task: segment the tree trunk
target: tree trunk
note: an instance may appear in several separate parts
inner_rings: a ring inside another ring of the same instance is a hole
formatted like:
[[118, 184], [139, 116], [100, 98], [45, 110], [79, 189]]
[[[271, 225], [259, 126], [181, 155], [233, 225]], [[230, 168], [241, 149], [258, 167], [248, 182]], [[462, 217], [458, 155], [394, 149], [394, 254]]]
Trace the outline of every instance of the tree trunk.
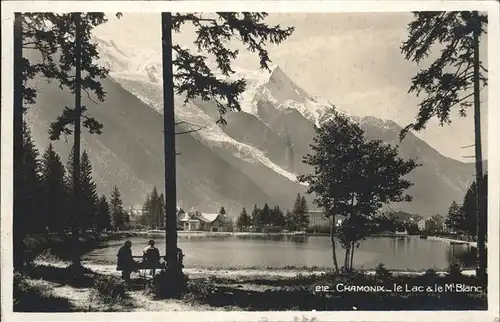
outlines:
[[332, 251], [333, 261], [336, 273], [339, 274], [339, 269], [336, 254], [336, 244], [335, 240], [336, 232], [335, 220], [335, 216], [333, 214], [332, 218], [333, 217], [332, 221], [330, 234], [332, 246]]
[[349, 271], [353, 271], [353, 262], [355, 247], [355, 242], [352, 242], [351, 247], [351, 253], [350, 264]]
[[344, 271], [347, 273], [349, 270], [348, 263], [349, 265], [350, 246], [350, 245], [346, 248], [345, 252], [344, 265]]
[[[474, 33], [474, 105], [475, 144], [476, 182], [476, 203], [477, 225], [477, 266], [476, 275], [479, 280], [485, 282], [486, 274], [485, 234], [485, 217], [483, 203], [482, 192], [479, 183], [483, 176], [482, 161], [482, 150], [480, 108], [480, 104], [479, 61], [479, 35], [481, 26], [477, 20], [478, 26]], [[474, 14], [478, 20], [478, 13], [476, 11]]]
[[18, 269], [22, 267], [24, 263], [24, 246], [23, 242], [25, 230], [23, 218], [24, 217], [23, 204], [24, 167], [23, 160], [23, 95], [22, 91], [23, 83], [23, 55], [23, 32], [22, 28], [23, 18], [21, 13], [15, 13], [14, 26], [14, 80], [13, 115], [14, 121], [13, 125], [14, 169], [14, 175], [13, 193], [14, 191], [13, 206], [13, 262], [14, 268]]
[[79, 228], [80, 216], [80, 151], [81, 129], [81, 77], [81, 13], [73, 13], [73, 18], [75, 25], [75, 48], [74, 52], [75, 56], [75, 103], [74, 138], [73, 178], [73, 205], [72, 232], [74, 247], [72, 263], [75, 268], [80, 266]]
[[176, 256], [177, 248], [177, 229], [176, 225], [177, 221], [176, 188], [176, 173], [175, 130], [174, 97], [172, 46], [172, 18], [170, 12], [162, 12], [162, 55], [163, 77], [164, 130], [165, 172], [165, 187], [166, 231], [166, 258], [169, 269], [181, 270]]

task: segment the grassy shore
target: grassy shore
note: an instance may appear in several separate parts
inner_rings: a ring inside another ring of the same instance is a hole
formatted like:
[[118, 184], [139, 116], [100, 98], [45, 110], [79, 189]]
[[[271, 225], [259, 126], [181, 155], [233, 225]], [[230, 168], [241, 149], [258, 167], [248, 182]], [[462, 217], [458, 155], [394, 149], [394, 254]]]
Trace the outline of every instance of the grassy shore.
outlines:
[[[327, 267], [257, 267], [237, 268], [222, 267], [204, 268], [188, 267], [183, 270], [188, 277], [188, 292], [180, 299], [162, 299], [155, 296], [150, 279], [133, 274], [133, 282], [127, 286], [120, 279], [114, 263], [82, 262], [86, 270], [79, 276], [75, 277], [68, 268], [70, 235], [50, 235], [46, 236], [31, 236], [24, 241], [31, 249], [32, 261], [25, 272], [15, 275], [14, 292], [14, 306], [16, 312], [56, 312], [151, 311], [242, 310], [258, 311], [267, 310], [380, 310], [479, 310], [487, 308], [485, 288], [474, 292], [431, 292], [391, 291], [381, 292], [371, 291], [343, 292], [335, 291], [338, 285], [362, 286], [375, 288], [382, 286], [389, 288], [399, 285], [404, 289], [413, 287], [457, 284], [477, 287], [474, 271], [461, 271], [457, 268], [445, 272], [425, 271], [388, 271], [381, 267], [376, 270], [358, 271], [348, 275], [336, 275]], [[90, 234], [80, 238], [81, 250], [91, 250], [105, 241], [145, 235], [137, 232], [119, 232], [95, 236]], [[317, 286], [330, 287], [331, 292], [317, 292]]]
[[[485, 288], [479, 292], [378, 292], [374, 291], [342, 292], [335, 292], [336, 287], [341, 284], [370, 287], [383, 286], [390, 288], [399, 285], [404, 288], [424, 285], [429, 286], [450, 284], [479, 285], [471, 272], [452, 271], [448, 272], [414, 272], [404, 271], [390, 272], [380, 267], [375, 271], [356, 272], [349, 275], [337, 275], [328, 270], [292, 267], [260, 269], [256, 268], [234, 269], [208, 269], [188, 268], [184, 270], [188, 277], [188, 292], [180, 299], [162, 299], [155, 296], [149, 279], [136, 275], [132, 276], [133, 282], [125, 288], [114, 265], [101, 265], [89, 262], [83, 262], [86, 269], [83, 275], [76, 278], [69, 275], [68, 262], [48, 255], [35, 259], [32, 266], [17, 280], [16, 303], [16, 311], [26, 312], [33, 311], [66, 311], [70, 312], [123, 311], [145, 311], [248, 310], [252, 311], [269, 310], [360, 310], [479, 310], [487, 308]], [[318, 292], [317, 286], [328, 286], [333, 292]]]

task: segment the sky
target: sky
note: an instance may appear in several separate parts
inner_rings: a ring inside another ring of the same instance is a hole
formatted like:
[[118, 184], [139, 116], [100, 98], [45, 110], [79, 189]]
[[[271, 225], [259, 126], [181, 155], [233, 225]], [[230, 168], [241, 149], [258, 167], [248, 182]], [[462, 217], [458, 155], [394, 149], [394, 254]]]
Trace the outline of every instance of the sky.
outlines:
[[[403, 127], [413, 121], [418, 111], [418, 104], [421, 99], [412, 94], [407, 94], [411, 79], [421, 67], [412, 62], [405, 60], [400, 51], [401, 44], [407, 37], [407, 25], [412, 19], [412, 13], [270, 13], [266, 20], [267, 24], [296, 27], [294, 33], [279, 46], [273, 45], [268, 46], [270, 57], [274, 64], [278, 65], [302, 88], [309, 94], [327, 99], [343, 110], [356, 115], [370, 115], [385, 119], [391, 119]], [[159, 14], [143, 13], [125, 13], [119, 21], [112, 15], [108, 23], [97, 28], [94, 35], [107, 40], [113, 40], [119, 48], [129, 51], [140, 51], [152, 55], [161, 53], [161, 18]], [[464, 149], [461, 147], [473, 145], [474, 141], [473, 114], [472, 109], [466, 118], [460, 118], [457, 112], [452, 113], [452, 124], [441, 127], [436, 120], [429, 123], [426, 129], [419, 133], [415, 133], [443, 155], [466, 162], [472, 162], [474, 158], [466, 157], [474, 155], [473, 147]], [[258, 56], [243, 50], [233, 65], [251, 69], [258, 69]], [[482, 92], [482, 125], [484, 158], [487, 158], [487, 89]], [[194, 36], [192, 30], [188, 28], [173, 36], [174, 42], [185, 46], [191, 44]], [[484, 40], [481, 44], [481, 59], [487, 67], [486, 49], [488, 44]]]

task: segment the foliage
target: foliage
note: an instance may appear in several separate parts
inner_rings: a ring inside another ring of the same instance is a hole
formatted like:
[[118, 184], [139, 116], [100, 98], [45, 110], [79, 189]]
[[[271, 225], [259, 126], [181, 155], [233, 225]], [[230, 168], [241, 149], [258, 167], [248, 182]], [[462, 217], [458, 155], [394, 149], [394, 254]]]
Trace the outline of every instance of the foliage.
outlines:
[[112, 227], [111, 222], [111, 217], [110, 206], [107, 200], [105, 195], [102, 195], [99, 199], [97, 207], [97, 231], [101, 231], [105, 229], [109, 229]]
[[49, 81], [55, 76], [55, 66], [53, 58], [53, 54], [57, 51], [58, 46], [55, 40], [56, 36], [54, 32], [50, 27], [50, 22], [53, 17], [53, 13], [24, 13], [20, 15], [22, 27], [22, 31], [20, 35], [23, 49], [29, 51], [34, 51], [40, 55], [40, 60], [35, 63], [22, 56], [22, 65], [17, 67], [22, 68], [22, 89], [20, 93], [22, 97], [21, 102], [23, 112], [27, 111], [26, 105], [34, 104], [37, 96], [37, 91], [35, 87], [29, 85], [29, 80], [33, 79], [36, 75], [42, 74]]
[[80, 169], [80, 196], [81, 200], [80, 207], [80, 227], [85, 230], [89, 228], [95, 230], [97, 223], [97, 207], [99, 199], [97, 192], [97, 187], [92, 177], [92, 167], [89, 155], [85, 149], [81, 155]]
[[303, 162], [312, 166], [314, 170], [313, 174], [299, 175], [299, 181], [309, 183], [308, 193], [315, 193], [316, 197], [313, 202], [324, 209], [326, 216], [342, 215], [346, 218], [340, 227], [338, 236], [342, 245], [346, 250], [345, 269], [352, 269], [354, 248], [359, 246], [359, 242], [370, 233], [373, 219], [380, 208], [385, 204], [396, 202], [411, 201], [412, 197], [404, 193], [413, 184], [404, 177], [419, 165], [413, 160], [405, 160], [398, 156], [398, 147], [394, 147], [379, 140], [369, 140], [365, 139], [363, 130], [347, 116], [340, 113], [332, 108], [332, 118], [320, 128], [316, 128], [316, 135], [311, 146], [313, 152], [304, 157]]
[[279, 44], [291, 35], [294, 28], [281, 29], [280, 25], [271, 27], [262, 22], [268, 14], [264, 13], [237, 12], [218, 12], [214, 14], [190, 13], [178, 13], [172, 17], [172, 24], [174, 32], [180, 32], [185, 24], [190, 23], [194, 28], [196, 35], [195, 44], [199, 52], [204, 52], [215, 56], [217, 69], [222, 73], [221, 77], [216, 76], [207, 63], [206, 56], [193, 53], [188, 49], [174, 43], [173, 48], [176, 55], [173, 61], [174, 69], [175, 90], [179, 94], [185, 95], [185, 102], [194, 98], [200, 98], [204, 100], [213, 100], [217, 105], [220, 115], [219, 123], [226, 124], [223, 115], [228, 111], [237, 111], [241, 109], [237, 97], [245, 91], [246, 81], [242, 78], [234, 80], [229, 79], [234, 73], [231, 67], [231, 63], [239, 54], [238, 50], [231, 50], [228, 45], [229, 40], [235, 39], [241, 42], [249, 51], [258, 53], [261, 68], [269, 69], [268, 65], [271, 61], [265, 48], [267, 44]]
[[43, 227], [47, 227], [49, 231], [58, 232], [62, 232], [69, 226], [68, 207], [68, 198], [67, 189], [65, 185], [65, 169], [59, 156], [50, 143], [43, 155], [41, 165], [41, 172], [42, 194], [43, 205], [41, 209], [42, 217], [44, 221], [42, 225]]
[[461, 276], [462, 278], [462, 269], [461, 265], [457, 262], [453, 262], [452, 264], [451, 262], [447, 270], [447, 276], [450, 278], [454, 280], [458, 280]]
[[261, 211], [262, 210], [257, 207], [257, 203], [256, 205], [255, 203], [254, 208], [251, 214], [251, 220], [254, 227], [254, 228], [259, 229], [264, 225], [264, 222], [262, 218]]
[[[70, 203], [70, 210], [74, 214], [78, 203], [79, 206], [77, 220], [77, 226], [83, 231], [89, 228], [95, 229], [98, 220], [97, 217], [97, 209], [99, 198], [97, 191], [97, 186], [92, 177], [92, 166], [90, 158], [87, 151], [85, 149], [81, 156], [79, 164], [80, 166], [80, 189], [79, 200], [77, 204], [76, 203]], [[73, 167], [75, 160], [74, 148], [72, 148], [69, 155], [66, 168], [67, 169], [66, 182], [68, 199], [73, 191], [73, 181], [74, 177], [73, 172]]]
[[[421, 131], [432, 117], [437, 117], [441, 125], [450, 122], [450, 113], [453, 108], [457, 108], [460, 116], [466, 116], [467, 110], [472, 104], [470, 99], [473, 95], [471, 91], [474, 73], [473, 67], [474, 33], [480, 35], [485, 34], [488, 21], [487, 16], [477, 12], [461, 11], [453, 11], [449, 12], [414, 12], [415, 20], [408, 24], [409, 37], [402, 45], [401, 50], [407, 60], [410, 60], [418, 64], [428, 57], [434, 45], [438, 42], [441, 49], [441, 54], [428, 68], [422, 69], [412, 79], [412, 84], [408, 92], [419, 95], [425, 94], [424, 100], [420, 103], [416, 123], [409, 124], [401, 133], [401, 140], [409, 130]], [[479, 77], [481, 86], [487, 86], [486, 69], [480, 61], [480, 72]]]
[[285, 228], [290, 231], [295, 231], [299, 230], [298, 221], [297, 215], [295, 213], [288, 210], [287, 209], [285, 216]]
[[128, 297], [126, 285], [118, 277], [107, 275], [95, 275], [94, 280], [92, 287], [93, 295], [98, 299], [105, 303], [116, 303], [116, 302], [124, 299]]
[[268, 204], [266, 202], [260, 212], [260, 219], [264, 227], [269, 227], [271, 220], [271, 212]]
[[[268, 277], [259, 280], [225, 279], [192, 280], [188, 285], [190, 291], [184, 299], [193, 300], [199, 303], [221, 308], [236, 308], [240, 310], [261, 311], [283, 311], [288, 310], [315, 311], [346, 311], [355, 308], [365, 311], [396, 310], [468, 310], [474, 308], [486, 308], [485, 292], [479, 294], [448, 292], [369, 292], [365, 291], [353, 292], [338, 292], [336, 287], [340, 284], [347, 286], [372, 287], [385, 286], [392, 290], [394, 283], [401, 286], [411, 288], [415, 286], [430, 285], [431, 280], [442, 287], [450, 281], [445, 277], [428, 277], [397, 275], [391, 276], [386, 279], [361, 273], [346, 275], [340, 275], [329, 272], [328, 273], [309, 276], [301, 275], [285, 279], [272, 279]], [[240, 284], [249, 283], [260, 285], [263, 291], [257, 291], [241, 288]], [[463, 277], [456, 282], [471, 285], [477, 285], [477, 281]], [[330, 286], [330, 292], [316, 292], [317, 286]]]
[[383, 281], [388, 281], [391, 279], [392, 275], [392, 273], [387, 269], [383, 263], [380, 263], [376, 266], [375, 271], [375, 276], [378, 280]]
[[150, 193], [146, 195], [146, 199], [143, 205], [143, 224], [151, 228], [163, 228], [165, 224], [166, 215], [165, 208], [165, 198], [162, 192], [159, 194], [155, 185]]
[[270, 225], [276, 227], [284, 228], [286, 223], [285, 217], [282, 211], [279, 207], [280, 206], [275, 206], [274, 208], [270, 210], [271, 219], [270, 221]]
[[[107, 77], [109, 71], [105, 68], [98, 65], [99, 54], [97, 50], [97, 44], [92, 39], [92, 32], [94, 28], [108, 22], [104, 13], [92, 12], [87, 13], [74, 13], [54, 14], [50, 17], [51, 29], [55, 36], [55, 41], [58, 45], [58, 60], [55, 66], [57, 67], [53, 76], [59, 83], [60, 88], [67, 88], [75, 95], [77, 78], [71, 73], [75, 67], [76, 51], [76, 29], [75, 14], [80, 14], [80, 21], [81, 51], [78, 53], [80, 57], [80, 70], [82, 71], [81, 90], [86, 93], [89, 99], [93, 101], [92, 94], [100, 102], [104, 101], [106, 94], [101, 83], [101, 81]], [[70, 127], [75, 125], [76, 121], [79, 117], [75, 108], [66, 106], [61, 114], [55, 121], [51, 123], [49, 132], [51, 140], [58, 140], [61, 134], [69, 135], [73, 132]], [[94, 118], [88, 115], [86, 106], [81, 106], [83, 120], [83, 126], [87, 128], [91, 134], [101, 134], [103, 125]]]
[[[481, 190], [481, 195], [483, 199], [481, 204], [484, 205], [485, 209], [480, 209], [483, 214], [483, 218], [487, 221], [487, 216], [488, 182], [488, 175], [486, 172], [479, 181], [479, 188], [475, 181], [470, 185], [464, 197], [462, 208], [464, 218], [463, 227], [464, 232], [472, 236], [477, 236], [477, 214], [476, 210], [477, 196], [477, 189]], [[487, 229], [485, 229], [485, 233], [487, 237]]]
[[[445, 222], [448, 227], [456, 232], [463, 233], [473, 237], [477, 235], [477, 218], [476, 207], [477, 197], [476, 199], [477, 187], [475, 180], [469, 187], [464, 197], [463, 204], [461, 205], [454, 201], [452, 203], [449, 209]], [[485, 217], [487, 216], [488, 174], [486, 173], [480, 181], [480, 189], [482, 189], [483, 203], [487, 209], [481, 209]]]
[[22, 162], [17, 166], [22, 167], [23, 176], [20, 183], [23, 189], [21, 191], [23, 202], [18, 205], [20, 210], [14, 213], [14, 220], [15, 224], [19, 223], [23, 225], [26, 232], [34, 232], [44, 230], [45, 226], [44, 217], [39, 215], [40, 208], [42, 204], [43, 198], [42, 199], [41, 165], [39, 158], [39, 153], [33, 141], [30, 129], [26, 122], [23, 123], [23, 139]]
[[182, 296], [188, 288], [188, 276], [180, 272], [174, 272], [171, 270], [162, 270], [159, 274], [155, 275], [155, 276], [152, 282], [153, 290], [154, 293], [157, 298], [178, 298]]
[[251, 217], [247, 214], [247, 212], [245, 208], [243, 208], [243, 209], [239, 216], [237, 220], [236, 225], [240, 231], [244, 231], [250, 227], [252, 223]]
[[309, 223], [308, 207], [307, 202], [305, 198], [305, 196], [301, 196], [299, 192], [296, 199], [292, 209], [293, 217], [290, 217], [290, 220], [294, 220], [296, 222], [291, 224], [291, 226], [295, 227], [296, 230], [303, 230], [308, 227]]
[[116, 230], [123, 229], [125, 222], [124, 218], [125, 216], [125, 211], [123, 207], [123, 202], [121, 198], [121, 194], [118, 188], [115, 186], [113, 189], [111, 196], [110, 205], [110, 210], [111, 216], [113, 223], [113, 228]]
[[453, 201], [448, 210], [448, 213], [446, 218], [445, 221], [447, 228], [456, 232], [463, 232], [465, 229], [464, 224], [465, 218], [463, 210], [463, 207], [459, 204], [457, 202]]

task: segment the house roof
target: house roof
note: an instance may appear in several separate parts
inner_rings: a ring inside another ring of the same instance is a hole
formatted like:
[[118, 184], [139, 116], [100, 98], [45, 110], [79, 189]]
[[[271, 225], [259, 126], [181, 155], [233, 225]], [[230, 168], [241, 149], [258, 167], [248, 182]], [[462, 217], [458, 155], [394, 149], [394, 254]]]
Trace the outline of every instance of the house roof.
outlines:
[[216, 220], [219, 216], [220, 215], [216, 213], [214, 214], [200, 213], [202, 214], [198, 215], [198, 219], [199, 219], [204, 222], [212, 222]]

